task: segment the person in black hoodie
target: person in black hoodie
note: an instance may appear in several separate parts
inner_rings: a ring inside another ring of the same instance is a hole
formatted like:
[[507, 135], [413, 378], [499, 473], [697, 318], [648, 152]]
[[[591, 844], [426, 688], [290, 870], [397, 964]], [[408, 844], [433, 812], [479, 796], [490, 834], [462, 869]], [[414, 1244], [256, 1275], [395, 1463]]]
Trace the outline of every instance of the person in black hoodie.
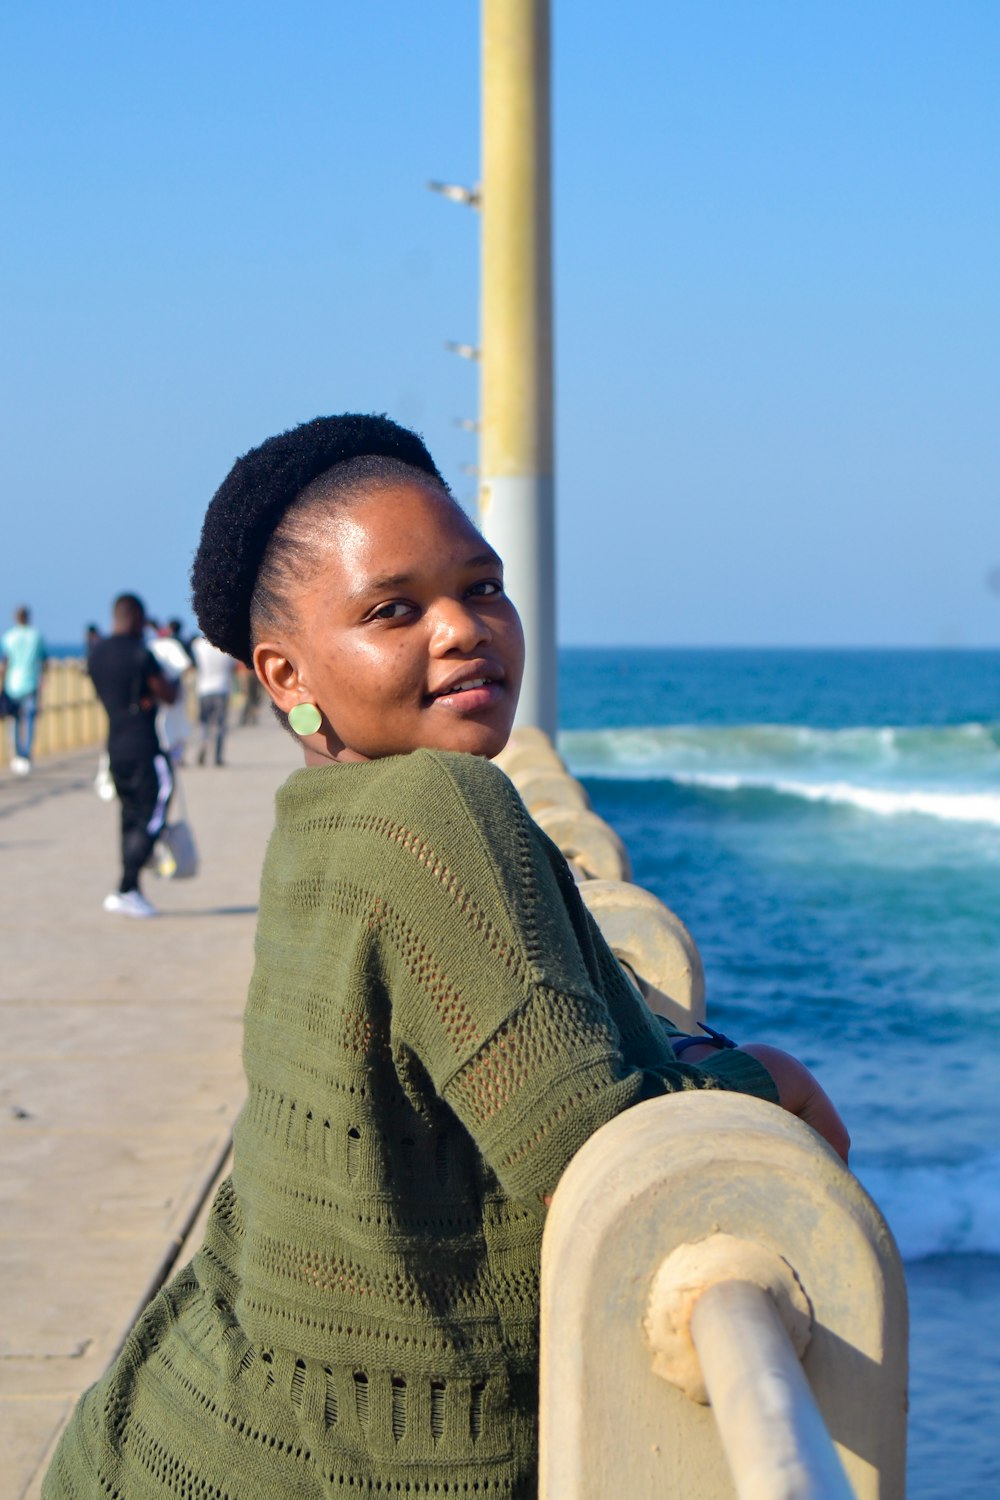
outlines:
[[88, 670], [109, 719], [108, 748], [111, 775], [121, 806], [122, 875], [118, 891], [105, 897], [104, 911], [140, 919], [155, 915], [155, 909], [139, 890], [139, 877], [163, 828], [173, 787], [169, 761], [158, 740], [156, 725], [157, 706], [175, 701], [178, 684], [166, 677], [144, 641], [145, 610], [141, 600], [133, 594], [122, 594], [114, 601], [112, 634], [96, 642], [89, 655]]

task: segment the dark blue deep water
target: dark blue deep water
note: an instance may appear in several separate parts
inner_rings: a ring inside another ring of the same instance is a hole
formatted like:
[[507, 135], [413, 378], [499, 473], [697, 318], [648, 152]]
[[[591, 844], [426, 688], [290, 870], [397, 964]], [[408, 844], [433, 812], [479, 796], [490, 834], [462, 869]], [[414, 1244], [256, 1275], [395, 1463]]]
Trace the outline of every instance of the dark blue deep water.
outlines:
[[618, 829], [630, 849], [637, 881], [659, 894], [691, 928], [705, 960], [711, 1020], [735, 1035], [784, 1045], [809, 1062], [838, 1102], [854, 1141], [852, 1165], [879, 1203], [906, 1258], [911, 1304], [910, 1500], [964, 1500], [1000, 1492], [1000, 976], [997, 965], [1000, 894], [1000, 651], [705, 651], [565, 650], [561, 661], [561, 749], [601, 815]]

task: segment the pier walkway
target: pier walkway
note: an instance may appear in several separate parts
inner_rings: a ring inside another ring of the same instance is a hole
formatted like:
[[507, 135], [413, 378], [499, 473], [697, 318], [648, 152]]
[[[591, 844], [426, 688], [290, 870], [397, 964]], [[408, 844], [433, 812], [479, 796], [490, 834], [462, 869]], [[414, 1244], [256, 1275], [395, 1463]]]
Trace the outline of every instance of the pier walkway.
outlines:
[[263, 713], [260, 725], [230, 732], [227, 765], [181, 773], [203, 864], [198, 878], [178, 883], [145, 877], [146, 892], [162, 915], [140, 922], [103, 913], [102, 899], [117, 883], [118, 804], [99, 801], [93, 786], [97, 752], [83, 751], [41, 761], [30, 778], [0, 777], [0, 1500], [36, 1500], [50, 1450], [79, 1393], [101, 1374], [152, 1291], [191, 1252], [213, 1184], [225, 1169], [231, 1126], [241, 1103], [240, 1024], [251, 965], [259, 873], [272, 818], [274, 790], [300, 760], [290, 739]]

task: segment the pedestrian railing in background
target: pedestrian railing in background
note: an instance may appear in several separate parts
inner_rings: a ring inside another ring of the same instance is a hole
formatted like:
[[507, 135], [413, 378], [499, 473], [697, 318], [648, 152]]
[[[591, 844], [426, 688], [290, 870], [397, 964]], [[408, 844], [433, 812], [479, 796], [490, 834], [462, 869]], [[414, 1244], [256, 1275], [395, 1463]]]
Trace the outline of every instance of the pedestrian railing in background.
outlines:
[[[83, 658], [51, 660], [47, 667], [40, 692], [41, 706], [36, 722], [33, 758], [38, 759], [83, 748], [104, 746], [107, 736], [107, 717], [97, 698]], [[184, 686], [189, 716], [193, 724], [197, 722], [198, 712], [193, 669], [185, 679]], [[12, 752], [10, 726], [0, 723], [0, 769], [9, 766]], [[245, 686], [241, 678], [237, 678], [230, 704], [230, 719], [235, 721], [242, 708]]]
[[[40, 695], [41, 706], [36, 721], [33, 756], [39, 758], [103, 743], [107, 736], [106, 716], [98, 700], [82, 659], [60, 659], [49, 663], [43, 679]], [[5, 724], [0, 739], [0, 766], [7, 767], [11, 756], [10, 726]]]
[[[808, 1125], [760, 1100], [720, 1091], [693, 1091], [631, 1108], [596, 1133], [571, 1162], [554, 1196], [543, 1241], [541, 1319], [540, 1500], [600, 1500], [617, 1493], [636, 1500], [681, 1496], [720, 1500], [899, 1500], [905, 1493], [907, 1302], [901, 1259], [879, 1211], [851, 1173]], [[543, 735], [519, 729], [499, 759], [542, 826], [550, 806], [548, 827], [570, 860], [586, 905], [654, 1008], [690, 1032], [705, 1014], [703, 970], [690, 933], [655, 897], [630, 883], [627, 859], [615, 836], [599, 837], [584, 794]]]

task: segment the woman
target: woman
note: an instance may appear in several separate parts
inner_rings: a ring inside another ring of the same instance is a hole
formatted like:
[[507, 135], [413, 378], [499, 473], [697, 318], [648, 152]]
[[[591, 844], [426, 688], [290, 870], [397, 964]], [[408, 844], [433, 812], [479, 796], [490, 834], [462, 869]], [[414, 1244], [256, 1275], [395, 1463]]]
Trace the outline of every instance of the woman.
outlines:
[[244, 1048], [249, 1097], [235, 1129], [233, 1175], [219, 1192], [202, 1250], [147, 1309], [111, 1372], [83, 1398], [51, 1467], [44, 1496], [318, 1497], [354, 1493], [527, 1496], [535, 1492], [539, 1246], [546, 1206], [567, 1162], [591, 1132], [636, 1101], [688, 1088], [736, 1088], [794, 1108], [846, 1153], [846, 1136], [832, 1106], [803, 1067], [775, 1049], [719, 1049], [699, 1041], [675, 1061], [670, 1032], [649, 1013], [589, 919], [562, 856], [531, 821], [508, 779], [489, 762], [509, 736], [521, 675], [524, 643], [498, 558], [456, 505], [419, 438], [381, 417], [322, 418], [266, 442], [237, 463], [210, 505], [193, 571], [195, 607], [207, 638], [254, 669], [279, 714], [303, 741], [305, 765], [282, 788], [265, 865]]

